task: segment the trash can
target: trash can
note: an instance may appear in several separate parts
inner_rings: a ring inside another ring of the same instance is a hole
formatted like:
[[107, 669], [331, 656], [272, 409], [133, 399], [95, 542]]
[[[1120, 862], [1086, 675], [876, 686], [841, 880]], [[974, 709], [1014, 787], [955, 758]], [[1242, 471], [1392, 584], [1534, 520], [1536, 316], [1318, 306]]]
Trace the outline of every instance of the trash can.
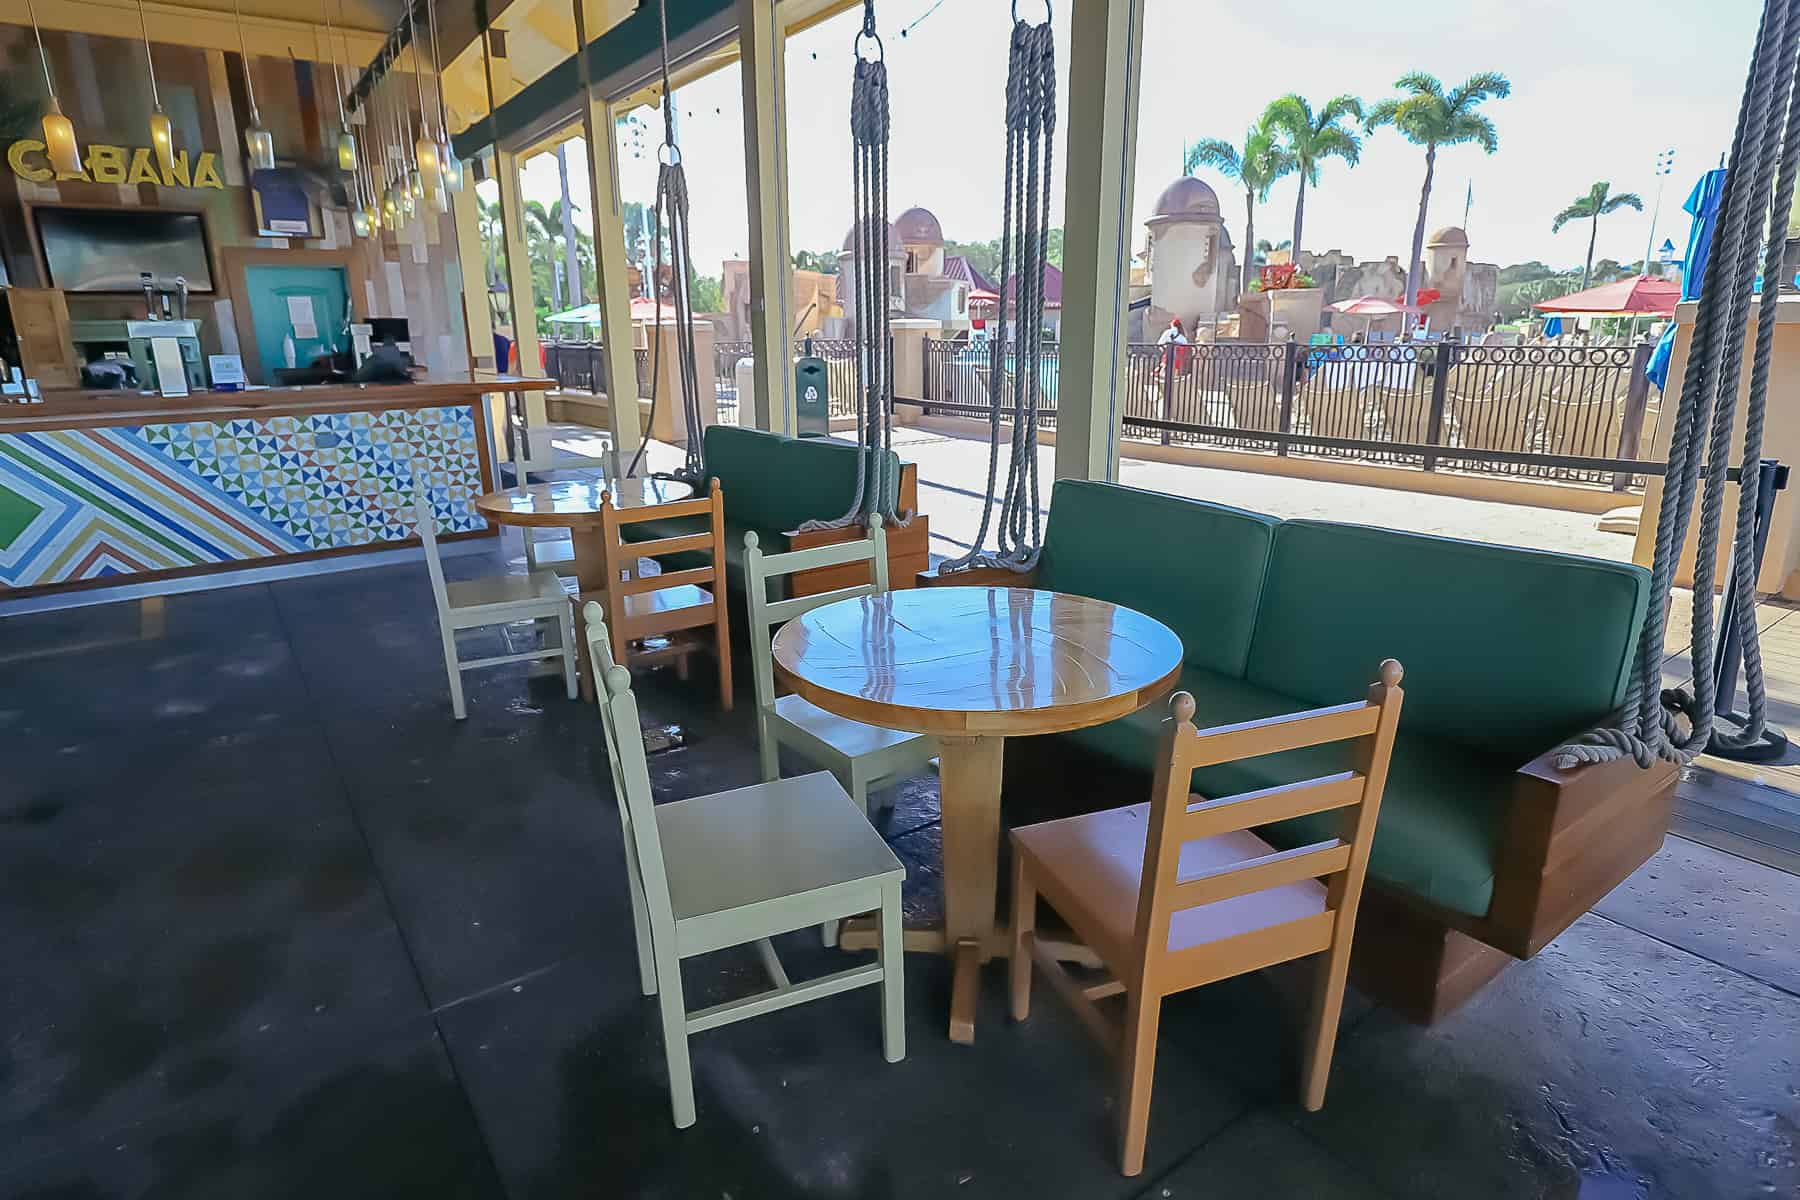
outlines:
[[798, 357], [795, 366], [795, 388], [797, 419], [797, 434], [801, 437], [829, 437], [829, 381], [826, 363], [821, 357]]

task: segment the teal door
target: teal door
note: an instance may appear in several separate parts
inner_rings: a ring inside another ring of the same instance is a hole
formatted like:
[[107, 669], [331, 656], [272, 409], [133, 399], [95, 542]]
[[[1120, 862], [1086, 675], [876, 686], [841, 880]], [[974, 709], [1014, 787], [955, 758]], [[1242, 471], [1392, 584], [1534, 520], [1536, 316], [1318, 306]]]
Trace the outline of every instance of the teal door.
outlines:
[[276, 368], [306, 365], [321, 354], [346, 350], [347, 273], [342, 267], [249, 266], [245, 271], [257, 346], [242, 348], [242, 357], [253, 372], [259, 366], [261, 383], [274, 384]]

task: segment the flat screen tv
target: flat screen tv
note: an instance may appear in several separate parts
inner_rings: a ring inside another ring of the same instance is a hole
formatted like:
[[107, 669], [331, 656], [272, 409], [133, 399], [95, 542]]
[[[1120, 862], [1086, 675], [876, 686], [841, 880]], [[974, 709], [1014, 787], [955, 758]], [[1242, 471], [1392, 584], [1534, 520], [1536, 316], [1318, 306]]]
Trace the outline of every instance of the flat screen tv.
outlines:
[[138, 292], [141, 272], [151, 272], [160, 288], [172, 288], [175, 276], [185, 276], [190, 292], [207, 293], [214, 291], [204, 223], [198, 214], [124, 208], [39, 207], [33, 213], [48, 272], [48, 285], [69, 292]]

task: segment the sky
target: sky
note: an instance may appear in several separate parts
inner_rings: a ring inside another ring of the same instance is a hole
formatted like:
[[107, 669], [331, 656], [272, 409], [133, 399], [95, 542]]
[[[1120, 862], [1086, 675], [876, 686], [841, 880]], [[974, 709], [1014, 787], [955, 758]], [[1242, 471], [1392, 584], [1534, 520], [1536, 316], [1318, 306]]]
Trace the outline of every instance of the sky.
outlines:
[[[1754, 0], [1580, 0], [1456, 0], [1330, 4], [1317, 0], [1262, 0], [1240, 5], [1148, 0], [1134, 193], [1137, 246], [1158, 193], [1179, 175], [1185, 145], [1205, 136], [1237, 140], [1270, 99], [1297, 90], [1316, 105], [1346, 91], [1371, 103], [1387, 95], [1401, 73], [1423, 68], [1453, 86], [1477, 71], [1498, 70], [1512, 80], [1512, 96], [1484, 107], [1500, 131], [1498, 154], [1467, 145], [1440, 151], [1427, 228], [1462, 223], [1466, 197], [1472, 260], [1507, 264], [1535, 259], [1578, 269], [1587, 250], [1585, 221], [1551, 234], [1553, 216], [1599, 180], [1643, 196], [1645, 212], [1623, 211], [1601, 220], [1596, 257], [1640, 259], [1650, 233], [1658, 152], [1675, 151], [1655, 238], [1684, 246], [1688, 221], [1679, 206], [1694, 182], [1729, 146], [1761, 5]], [[1010, 0], [877, 0], [893, 99], [889, 212], [921, 204], [936, 213], [949, 239], [975, 242], [999, 235], [1005, 70]], [[854, 9], [787, 41], [791, 243], [797, 249], [836, 249], [850, 224], [849, 57], [861, 12]], [[1365, 136], [1360, 165], [1327, 164], [1306, 205], [1305, 249], [1341, 249], [1361, 259], [1407, 256], [1424, 168], [1423, 152], [1389, 129]], [[694, 203], [691, 221], [696, 264], [704, 275], [748, 250], [739, 70], [735, 65], [677, 91], [679, 135]], [[621, 135], [621, 190], [626, 200], [653, 200], [661, 119], [645, 109], [643, 132]], [[1289, 177], [1257, 208], [1257, 234], [1279, 242], [1291, 233], [1295, 185]], [[1232, 239], [1242, 249], [1244, 195], [1228, 181], [1204, 170], [1198, 174], [1218, 191]], [[554, 158], [544, 155], [524, 166], [524, 194], [548, 202], [559, 195]], [[1055, 16], [1060, 110], [1067, 113], [1068, 0]], [[572, 194], [584, 210], [588, 191], [584, 149], [576, 142], [569, 149]], [[1060, 119], [1051, 222], [1060, 223], [1066, 119]], [[1035, 18], [1038, 0], [1027, 0], [1021, 13]]]

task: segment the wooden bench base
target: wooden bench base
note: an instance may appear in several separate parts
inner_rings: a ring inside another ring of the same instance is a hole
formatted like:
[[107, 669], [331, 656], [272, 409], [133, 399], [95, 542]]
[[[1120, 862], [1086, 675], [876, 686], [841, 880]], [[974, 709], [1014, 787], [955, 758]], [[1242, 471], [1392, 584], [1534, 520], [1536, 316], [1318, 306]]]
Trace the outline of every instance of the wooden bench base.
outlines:
[[1414, 1023], [1428, 1025], [1455, 1011], [1516, 960], [1511, 955], [1478, 941], [1370, 885], [1364, 890], [1353, 943], [1351, 977], [1356, 987], [1372, 999]]

